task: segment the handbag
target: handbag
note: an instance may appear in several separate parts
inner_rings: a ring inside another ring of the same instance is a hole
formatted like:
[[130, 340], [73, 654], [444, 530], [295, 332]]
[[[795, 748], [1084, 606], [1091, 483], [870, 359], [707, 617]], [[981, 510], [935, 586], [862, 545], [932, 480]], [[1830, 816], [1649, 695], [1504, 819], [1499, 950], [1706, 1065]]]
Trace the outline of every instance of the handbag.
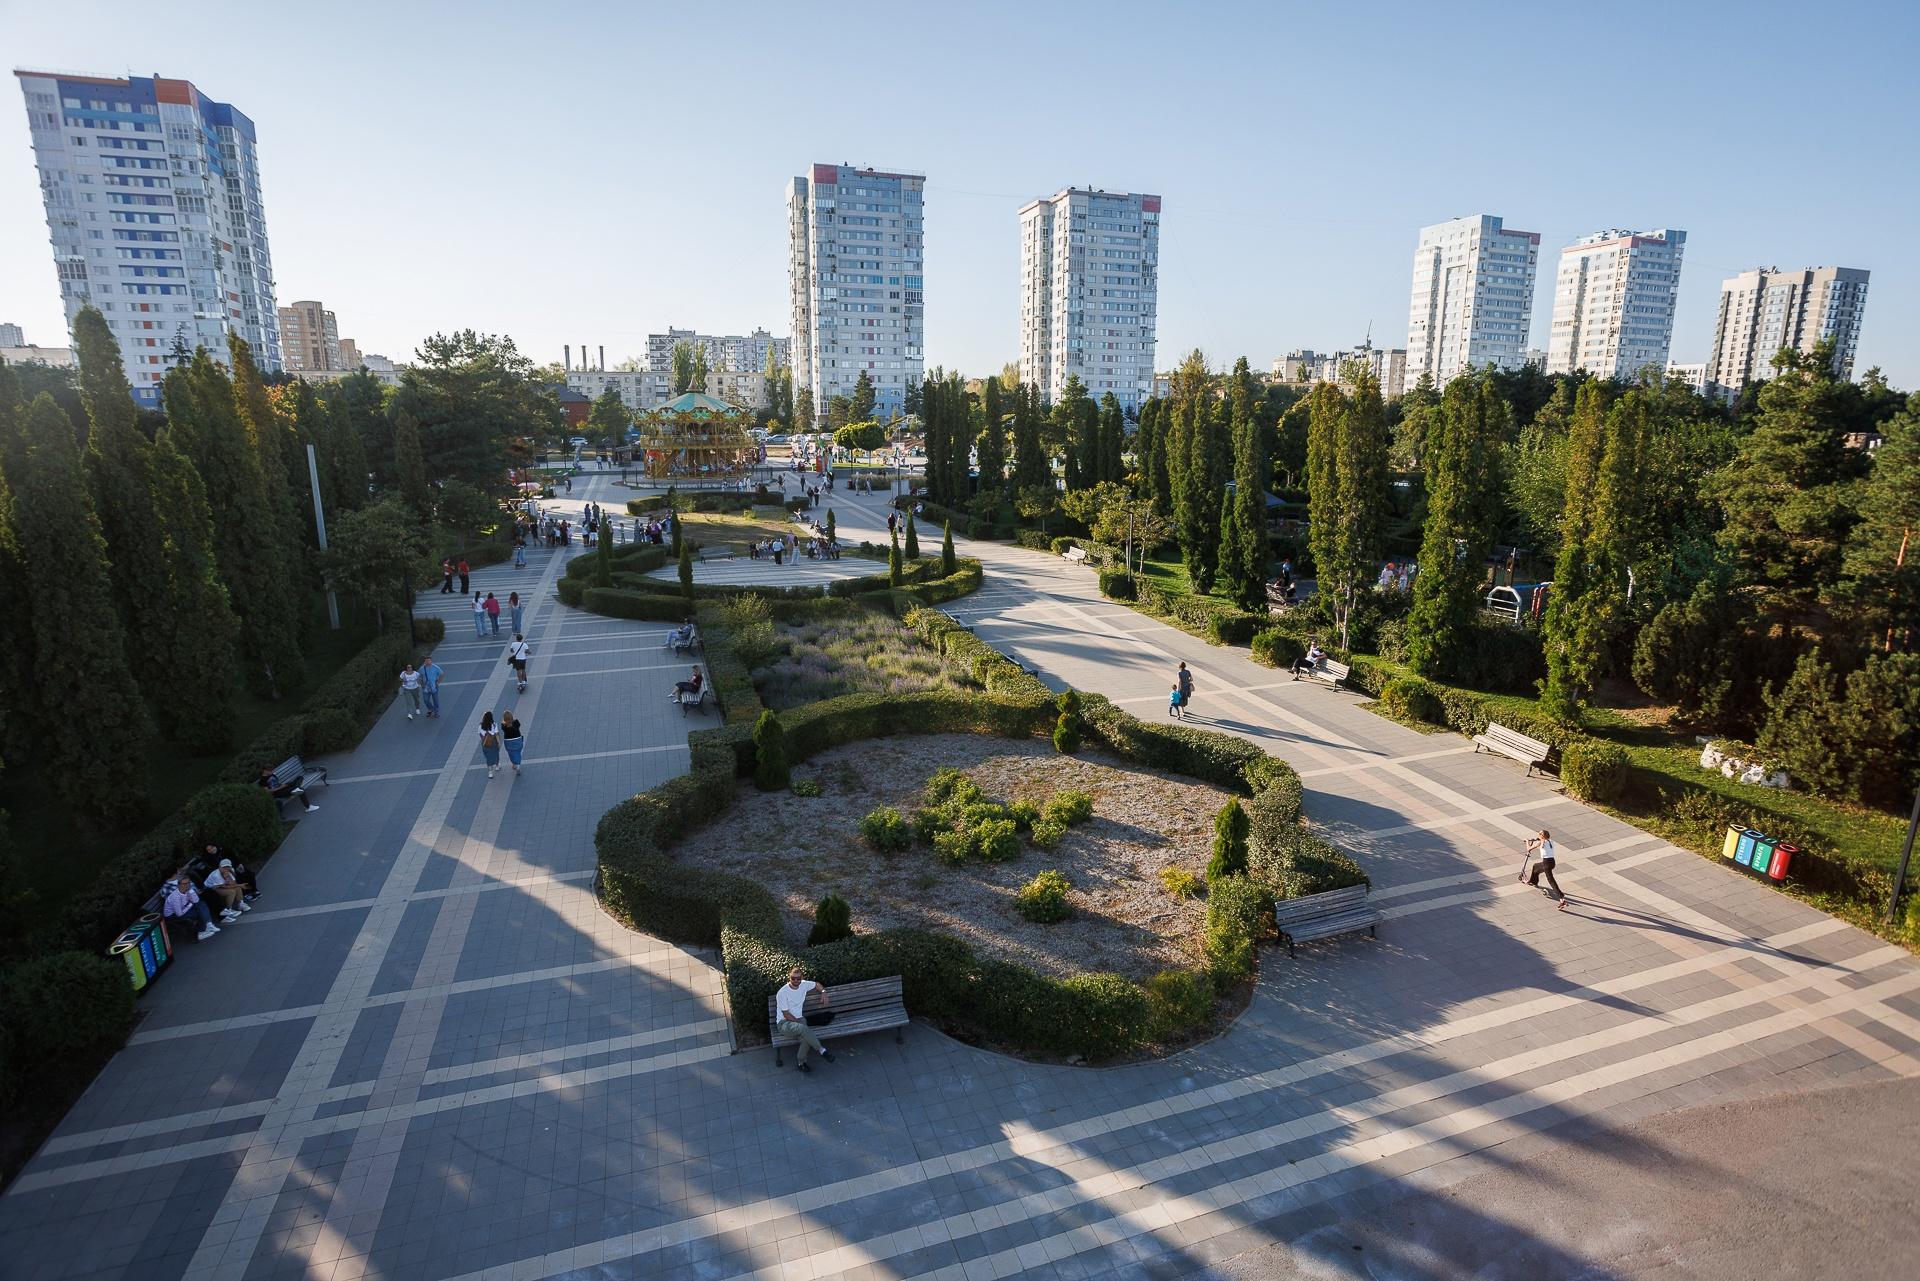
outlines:
[[835, 1012], [830, 1010], [805, 1013], [804, 1018], [805, 1023], [810, 1027], [823, 1027], [829, 1025], [835, 1017]]

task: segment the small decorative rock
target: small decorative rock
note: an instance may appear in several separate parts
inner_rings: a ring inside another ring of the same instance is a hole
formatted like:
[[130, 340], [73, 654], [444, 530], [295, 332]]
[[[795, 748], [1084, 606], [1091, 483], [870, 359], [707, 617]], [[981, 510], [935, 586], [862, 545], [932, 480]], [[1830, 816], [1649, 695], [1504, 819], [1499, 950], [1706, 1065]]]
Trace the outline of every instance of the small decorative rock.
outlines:
[[1724, 777], [1752, 785], [1782, 790], [1791, 787], [1791, 777], [1786, 771], [1730, 755], [1712, 740], [1695, 739], [1704, 743], [1699, 762], [1700, 768], [1719, 771]]

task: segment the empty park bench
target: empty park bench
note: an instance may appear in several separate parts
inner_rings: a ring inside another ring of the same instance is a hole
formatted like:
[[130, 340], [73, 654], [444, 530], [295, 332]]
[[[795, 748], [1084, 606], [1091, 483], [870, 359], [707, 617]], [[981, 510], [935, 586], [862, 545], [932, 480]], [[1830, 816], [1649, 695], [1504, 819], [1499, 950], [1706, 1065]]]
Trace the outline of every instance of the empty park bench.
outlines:
[[[890, 977], [833, 985], [829, 990], [827, 1009], [834, 1015], [832, 1023], [811, 1028], [821, 1041], [890, 1028], [896, 1030], [896, 1044], [902, 1041], [900, 1029], [910, 1021], [904, 1005], [902, 977]], [[799, 1043], [797, 1037], [776, 1032], [778, 1020], [777, 994], [768, 996], [769, 1037], [775, 1050], [775, 1067], [783, 1066], [782, 1049]], [[806, 1009], [809, 1014], [820, 1011], [816, 990], [808, 994]]]
[[272, 772], [268, 789], [278, 804], [284, 808], [284, 803], [290, 799], [297, 799], [292, 793], [277, 795], [281, 790], [291, 784], [303, 792], [309, 791], [314, 785], [327, 785], [327, 770], [322, 767], [314, 767], [306, 765], [300, 756], [294, 755], [281, 762]]
[[1071, 563], [1079, 564], [1087, 561], [1088, 557], [1085, 549], [1076, 545], [1061, 553], [1063, 559]]
[[1484, 732], [1473, 739], [1476, 755], [1482, 748], [1508, 756], [1525, 764], [1527, 777], [1536, 768], [1549, 772], [1558, 772], [1558, 749], [1548, 744], [1526, 736], [1512, 729], [1490, 721]]
[[737, 553], [731, 545], [705, 545], [697, 549], [698, 559], [702, 561], [717, 560], [731, 560], [735, 558]]
[[1350, 677], [1351, 665], [1328, 658], [1323, 658], [1319, 663], [1303, 672], [1296, 670], [1294, 676], [1296, 681], [1304, 676], [1323, 681], [1337, 688]]
[[1275, 904], [1276, 926], [1281, 939], [1287, 946], [1291, 958], [1298, 943], [1365, 929], [1375, 937], [1382, 913], [1368, 903], [1368, 885], [1362, 884], [1297, 898], [1277, 900]]

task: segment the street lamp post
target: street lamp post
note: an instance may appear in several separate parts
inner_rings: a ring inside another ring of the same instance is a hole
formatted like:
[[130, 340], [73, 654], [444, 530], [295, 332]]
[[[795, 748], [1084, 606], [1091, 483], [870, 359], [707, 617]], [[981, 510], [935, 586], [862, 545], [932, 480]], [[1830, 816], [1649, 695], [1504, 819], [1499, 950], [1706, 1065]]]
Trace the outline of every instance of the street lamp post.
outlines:
[[1913, 808], [1897, 868], [1885, 923], [1891, 925], [1897, 921], [1900, 903], [1912, 853], [1915, 843], [1916, 829], [1920, 827], [1920, 788], [1916, 788]]

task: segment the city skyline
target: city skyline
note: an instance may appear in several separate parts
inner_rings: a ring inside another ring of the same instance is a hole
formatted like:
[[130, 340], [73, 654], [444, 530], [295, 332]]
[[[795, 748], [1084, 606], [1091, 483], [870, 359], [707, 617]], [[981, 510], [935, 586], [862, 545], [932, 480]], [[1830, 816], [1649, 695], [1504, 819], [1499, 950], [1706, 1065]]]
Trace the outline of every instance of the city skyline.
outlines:
[[[1045, 32], [1067, 27], [1063, 16], [1006, 9], [906, 16], [900, 37], [932, 47], [1003, 46], [989, 77], [938, 66], [915, 78], [889, 111], [846, 116], [824, 105], [787, 109], [775, 92], [821, 38], [771, 29], [746, 33], [728, 57], [692, 68], [657, 59], [645, 85], [612, 72], [642, 49], [693, 39], [698, 19], [674, 9], [637, 16], [589, 2], [574, 26], [599, 33], [585, 46], [484, 11], [450, 37], [440, 8], [380, 12], [383, 41], [313, 54], [312, 74], [336, 86], [327, 129], [309, 126], [310, 103], [260, 51], [301, 39], [294, 17], [266, 12], [248, 43], [208, 42], [186, 29], [118, 23], [120, 5], [87, 4], [11, 17], [10, 61], [20, 68], [184, 77], [241, 108], [257, 123], [279, 298], [320, 298], [352, 317], [360, 348], [404, 360], [429, 332], [464, 327], [511, 334], [535, 360], [559, 362], [562, 344], [588, 336], [615, 360], [644, 356], [644, 337], [672, 323], [720, 333], [790, 312], [782, 183], [817, 158], [927, 175], [925, 364], [984, 374], [1020, 357], [1020, 206], [1063, 185], [1163, 193], [1180, 213], [1161, 249], [1157, 357], [1162, 368], [1196, 345], [1217, 365], [1372, 336], [1383, 348], [1404, 346], [1408, 252], [1421, 227], [1488, 210], [1538, 235], [1549, 255], [1598, 227], [1686, 227], [1690, 234], [1669, 355], [1682, 364], [1709, 358], [1722, 280], [1767, 264], [1852, 264], [1874, 273], [1874, 306], [1853, 365], [1856, 377], [1877, 364], [1900, 386], [1920, 384], [1920, 270], [1904, 247], [1912, 180], [1891, 164], [1916, 98], [1892, 59], [1916, 18], [1892, 4], [1842, 3], [1829, 11], [1828, 29], [1868, 36], [1843, 70], [1797, 57], [1798, 28], [1783, 5], [1744, 10], [1764, 49], [1739, 74], [1693, 56], [1721, 26], [1708, 10], [1675, 14], [1668, 39], [1630, 67], [1599, 45], [1583, 49], [1574, 15], [1550, 15], [1527, 31], [1476, 27], [1475, 50], [1505, 67], [1498, 87], [1442, 73], [1440, 51], [1460, 46], [1459, 22], [1412, 6], [1360, 45], [1249, 6], [1212, 6], [1207, 21], [1167, 33], [1155, 111], [1086, 118], [1069, 134], [1029, 128], [1011, 95], [979, 91], [1045, 71]], [[1742, 131], [1785, 149], [1816, 149], [1841, 182], [1761, 188], [1723, 166], [1682, 166], [1660, 158], [1574, 165], [1556, 147], [1549, 108], [1573, 77], [1596, 92], [1620, 92], [1711, 140], [1715, 102], [1774, 64], [1846, 95], [1849, 127], [1834, 131], [1783, 105], [1756, 104]], [[66, 340], [23, 110], [0, 110], [0, 314], [48, 345]], [[570, 181], [566, 151], [534, 163], [551, 178], [474, 203], [440, 176], [584, 133], [592, 117], [612, 131], [671, 106], [699, 87], [715, 128], [650, 139], [647, 165]], [[1501, 107], [1497, 144], [1468, 154], [1428, 145], [1404, 120], [1422, 95], [1445, 92], [1463, 117]], [[1363, 158], [1307, 146], [1256, 164], [1245, 144], [1267, 118], [1302, 140], [1336, 127], [1384, 139]], [[473, 94], [472, 66], [563, 74], [578, 91], [564, 102]], [[1271, 84], [1201, 73], [1222, 34], [1280, 57]], [[1551, 307], [1535, 303], [1526, 348], [1547, 349]], [[456, 137], [433, 123], [456, 100], [466, 114]], [[448, 58], [422, 62], [409, 51], [452, 38]], [[780, 110], [783, 129], [755, 132], [747, 121]], [[368, 148], [370, 136], [433, 141]], [[733, 138], [722, 153], [700, 139]]]

